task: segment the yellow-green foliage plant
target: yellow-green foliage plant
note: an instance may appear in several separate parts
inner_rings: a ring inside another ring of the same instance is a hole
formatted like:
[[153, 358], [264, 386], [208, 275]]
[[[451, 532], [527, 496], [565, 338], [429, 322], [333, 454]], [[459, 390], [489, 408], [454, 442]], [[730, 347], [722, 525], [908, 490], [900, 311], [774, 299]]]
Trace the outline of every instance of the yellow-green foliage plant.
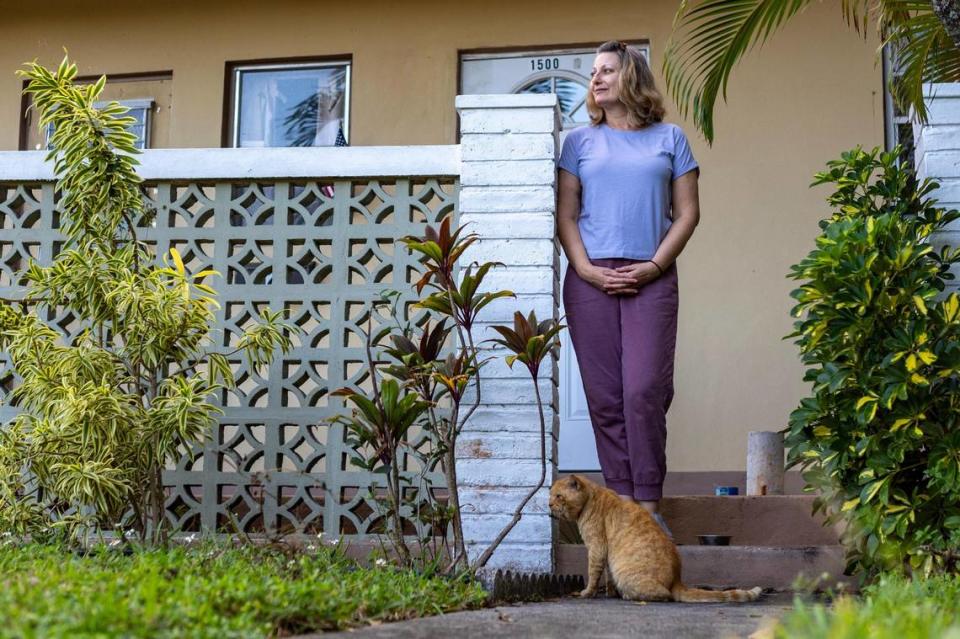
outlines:
[[850, 561], [867, 574], [889, 570], [927, 574], [958, 569], [956, 549], [960, 546], [960, 314], [957, 292], [945, 293], [950, 266], [960, 261], [960, 251], [947, 248], [937, 250], [931, 240], [960, 214], [937, 207], [930, 194], [937, 186], [927, 180], [919, 184], [909, 170], [897, 165], [897, 149], [887, 153], [857, 149], [828, 164], [828, 171], [818, 174], [814, 184], [831, 184], [835, 190], [828, 200], [834, 214], [821, 222], [816, 246], [789, 274], [801, 284], [794, 292], [795, 337], [813, 389], [791, 416], [787, 439], [790, 463], [804, 469], [808, 487], [820, 492], [816, 507], [825, 511], [831, 521], [844, 520]]
[[[0, 531], [35, 537], [59, 526], [73, 536], [117, 526], [136, 531], [144, 541], [164, 541], [168, 537], [162, 472], [165, 465], [192, 449], [208, 435], [220, 411], [212, 401], [216, 393], [234, 384], [227, 353], [210, 351], [210, 332], [216, 306], [215, 291], [203, 282], [215, 272], [189, 273], [174, 248], [160, 261], [147, 244], [137, 238], [137, 227], [149, 223], [151, 212], [145, 205], [136, 161], [135, 137], [125, 129], [134, 122], [116, 102], [99, 109], [95, 105], [106, 81], [76, 86], [77, 67], [66, 58], [54, 72], [34, 62], [18, 73], [25, 79], [42, 127], [53, 126], [52, 151], [65, 246], [50, 265], [31, 264], [20, 275], [26, 289], [23, 299], [0, 301], [0, 350], [8, 352], [14, 372], [22, 379], [12, 395], [22, 412], [0, 431]], [[256, 366], [270, 361], [276, 349], [289, 349], [289, 327], [279, 313], [264, 310], [260, 322], [243, 335], [238, 348]], [[71, 313], [84, 329], [72, 339], [41, 319], [51, 309]]]

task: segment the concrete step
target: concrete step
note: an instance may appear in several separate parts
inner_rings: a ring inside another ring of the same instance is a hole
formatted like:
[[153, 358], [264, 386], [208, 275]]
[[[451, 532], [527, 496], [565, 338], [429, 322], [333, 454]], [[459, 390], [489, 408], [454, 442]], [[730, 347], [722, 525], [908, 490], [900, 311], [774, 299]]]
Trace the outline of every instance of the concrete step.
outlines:
[[[677, 543], [693, 545], [698, 544], [697, 535], [708, 534], [730, 535], [732, 546], [796, 547], [831, 546], [839, 543], [839, 532], [831, 527], [824, 527], [822, 515], [812, 516], [813, 495], [747, 496], [719, 497], [717, 496], [665, 496], [661, 503], [661, 512]], [[575, 525], [565, 522], [560, 525], [560, 543], [580, 543]]]
[[[854, 578], [842, 576], [845, 564], [843, 549], [837, 545], [825, 545], [797, 548], [746, 546], [687, 546], [678, 546], [681, 558], [683, 582], [689, 586], [697, 586], [750, 588], [757, 586], [778, 590], [790, 589], [799, 575], [812, 580], [826, 573], [829, 577], [828, 584], [835, 585], [837, 581], [852, 582]], [[557, 574], [586, 575], [587, 553], [585, 546], [578, 544], [561, 544], [556, 547]]]

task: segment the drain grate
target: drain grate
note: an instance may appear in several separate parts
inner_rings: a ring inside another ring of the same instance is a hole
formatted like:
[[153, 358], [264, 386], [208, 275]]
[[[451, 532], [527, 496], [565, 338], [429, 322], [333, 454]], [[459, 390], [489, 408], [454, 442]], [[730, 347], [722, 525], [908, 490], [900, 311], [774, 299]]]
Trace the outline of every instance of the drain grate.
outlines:
[[494, 602], [508, 602], [536, 600], [567, 595], [582, 590], [585, 586], [583, 575], [560, 575], [544, 573], [526, 573], [498, 570], [494, 572], [482, 572], [478, 576], [489, 594], [489, 601]]

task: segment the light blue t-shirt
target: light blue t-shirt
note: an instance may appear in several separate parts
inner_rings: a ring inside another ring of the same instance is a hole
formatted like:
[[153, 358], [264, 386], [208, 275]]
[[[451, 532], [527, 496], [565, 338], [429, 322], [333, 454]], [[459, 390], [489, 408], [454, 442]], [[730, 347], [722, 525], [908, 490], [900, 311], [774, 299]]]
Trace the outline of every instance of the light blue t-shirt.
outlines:
[[588, 257], [592, 259], [619, 258], [646, 260], [653, 258], [658, 247], [671, 225], [671, 181], [698, 167], [683, 131], [674, 124], [656, 123], [639, 130], [618, 130], [605, 125], [585, 126], [571, 131], [565, 140], [558, 166], [579, 178], [581, 185], [581, 208], [578, 225]]

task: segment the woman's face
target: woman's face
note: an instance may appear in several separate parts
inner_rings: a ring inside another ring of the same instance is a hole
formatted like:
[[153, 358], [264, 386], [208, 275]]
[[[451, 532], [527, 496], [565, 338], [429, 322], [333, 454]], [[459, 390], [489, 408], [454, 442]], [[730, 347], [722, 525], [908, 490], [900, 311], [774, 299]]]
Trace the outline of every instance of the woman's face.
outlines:
[[601, 108], [607, 108], [619, 103], [619, 81], [621, 66], [619, 55], [614, 52], [605, 52], [597, 55], [591, 74], [591, 88], [596, 104]]

